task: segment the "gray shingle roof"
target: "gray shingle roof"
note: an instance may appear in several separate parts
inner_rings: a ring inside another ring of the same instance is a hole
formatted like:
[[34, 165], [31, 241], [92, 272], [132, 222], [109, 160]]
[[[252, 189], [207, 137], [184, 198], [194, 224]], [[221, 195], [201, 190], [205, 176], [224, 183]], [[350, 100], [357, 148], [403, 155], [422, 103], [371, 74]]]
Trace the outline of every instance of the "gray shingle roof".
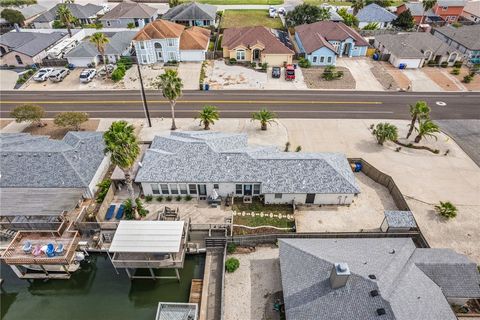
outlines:
[[412, 212], [410, 211], [403, 211], [394, 210], [390, 211], [384, 211], [385, 218], [387, 222], [389, 227], [396, 228], [417, 228], [417, 224], [416, 223]]
[[475, 24], [477, 25], [472, 25], [468, 26], [466, 25], [459, 28], [455, 28], [451, 26], [446, 26], [434, 29], [437, 31], [454, 40], [467, 48], [471, 50], [480, 50], [480, 24]]
[[150, 148], [146, 153], [142, 161], [142, 165], [136, 177], [136, 182], [217, 182], [260, 182], [262, 186], [262, 193], [315, 193], [338, 194], [355, 194], [360, 192], [347, 160], [344, 155], [336, 153], [289, 153], [281, 152], [273, 147], [260, 147], [248, 146], [247, 135], [212, 132], [174, 132], [165, 137], [156, 136]]
[[[409, 9], [412, 16], [422, 16], [424, 13], [424, 11], [423, 6], [421, 2], [409, 2], [401, 5], [401, 6], [404, 5]], [[437, 16], [432, 9], [427, 10], [425, 13], [425, 16], [430, 17], [437, 17]]]
[[[279, 239], [282, 282], [287, 319], [303, 320], [310, 319], [348, 320], [367, 319], [380, 319], [376, 314], [377, 308], [384, 308], [386, 313], [381, 319], [413, 320], [417, 319], [428, 320], [452, 320], [456, 319], [445, 297], [473, 297], [480, 297], [479, 276], [474, 263], [448, 249], [417, 249], [410, 238], [379, 238], [375, 239]], [[329, 282], [329, 277], [334, 263], [347, 263], [351, 273], [346, 286], [336, 289], [332, 289]], [[431, 258], [435, 271], [435, 277], [428, 276], [423, 270], [422, 262]], [[440, 273], [443, 267], [439, 262], [450, 260], [451, 265], [462, 266], [457, 269], [451, 268], [448, 275]], [[379, 294], [373, 298], [370, 294], [371, 290], [377, 290]], [[376, 279], [371, 279], [368, 275], [375, 275]], [[457, 295], [451, 296], [449, 289]], [[444, 279], [450, 277], [454, 279]]]
[[16, 51], [32, 57], [53, 45], [68, 34], [65, 32], [40, 33], [36, 32], [21, 32], [11, 31], [0, 36], [0, 44], [4, 45], [8, 47], [13, 51]]
[[396, 19], [397, 16], [384, 8], [374, 3], [370, 3], [372, 4], [368, 5], [360, 10], [359, 11], [356, 16], [360, 22], [390, 22]]
[[33, 136], [29, 134], [0, 134], [0, 159], [1, 169], [0, 186], [6, 188], [10, 187], [21, 188], [77, 188], [88, 187], [104, 158], [104, 145], [102, 133], [92, 132], [70, 132], [61, 140], [53, 140], [43, 136]]
[[215, 20], [217, 8], [214, 6], [206, 4], [202, 4], [194, 2], [181, 4], [170, 9], [162, 16], [162, 19], [170, 20], [174, 21], [183, 20]]
[[132, 19], [136, 18], [143, 19], [150, 18], [156, 15], [158, 10], [145, 4], [140, 3], [126, 2], [121, 2], [116, 6], [104, 15], [100, 20], [125, 19]]
[[[69, 3], [65, 4], [70, 10], [73, 16], [79, 19], [84, 19], [93, 17], [97, 15], [104, 7], [92, 4], [81, 5], [73, 3]], [[39, 16], [33, 20], [34, 23], [37, 22], [39, 23], [52, 22], [56, 19], [58, 9], [61, 4], [58, 4], [52, 8]]]
[[[126, 49], [130, 47], [132, 39], [136, 35], [137, 31], [123, 31], [114, 33], [105, 32], [104, 34], [109, 40], [105, 47], [105, 55], [121, 55]], [[65, 57], [94, 57], [101, 54], [100, 53], [95, 46], [96, 45], [90, 42], [89, 38], [86, 38], [76, 47], [65, 55]]]
[[451, 53], [456, 51], [455, 49], [429, 33], [425, 33], [411, 32], [413, 33], [391, 34], [378, 35], [374, 39], [386, 47], [385, 48], [397, 57], [402, 58], [422, 58], [427, 50], [431, 51], [435, 55], [448, 55]]

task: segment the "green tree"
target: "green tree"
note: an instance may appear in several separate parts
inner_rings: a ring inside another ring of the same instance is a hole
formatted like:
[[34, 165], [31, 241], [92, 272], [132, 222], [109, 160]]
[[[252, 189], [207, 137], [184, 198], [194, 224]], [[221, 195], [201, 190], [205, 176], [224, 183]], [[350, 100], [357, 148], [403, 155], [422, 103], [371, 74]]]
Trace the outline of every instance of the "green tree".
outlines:
[[127, 28], [130, 29], [134, 29], [136, 27], [134, 22], [130, 22], [127, 24]]
[[216, 120], [219, 120], [219, 113], [217, 107], [209, 105], [205, 105], [202, 110], [199, 114], [198, 118], [200, 119], [200, 124], [204, 124], [204, 130], [210, 130], [210, 124], [212, 124], [213, 125]]
[[8, 22], [12, 24], [17, 24], [21, 26], [24, 24], [25, 18], [21, 12], [17, 10], [6, 8], [7, 9], [3, 9], [0, 15], [0, 17], [4, 19]]
[[438, 205], [435, 205], [435, 210], [438, 214], [447, 219], [455, 218], [457, 215], [458, 209], [452, 203], [448, 201], [444, 202], [440, 201]]
[[27, 104], [22, 105], [18, 106], [13, 109], [10, 114], [12, 118], [15, 118], [16, 123], [26, 122], [30, 122], [31, 124], [35, 124], [40, 127], [43, 126], [41, 119], [45, 116], [45, 112], [43, 108], [37, 105]]
[[330, 13], [328, 9], [319, 7], [315, 5], [305, 3], [295, 7], [294, 10], [287, 13], [286, 18], [288, 25], [293, 27], [304, 24], [308, 24], [316, 22], [330, 19]]
[[375, 30], [379, 29], [379, 24], [375, 22], [371, 22], [369, 23], [363, 27], [363, 30]]
[[386, 7], [392, 6], [393, 2], [394, 1], [388, 0], [366, 0], [365, 3], [366, 6], [370, 4], [374, 3], [380, 6], [385, 8]]
[[135, 210], [136, 204], [133, 200], [135, 197], [133, 186], [132, 171], [133, 166], [140, 153], [140, 149], [138, 141], [134, 131], [134, 127], [123, 120], [113, 122], [108, 130], [103, 135], [105, 146], [104, 153], [110, 155], [111, 163], [116, 166], [117, 166], [124, 172], [125, 178], [125, 182], [135, 213], [135, 218], [140, 219], [139, 213]]
[[348, 26], [355, 27], [353, 26], [358, 26], [359, 20], [358, 22], [358, 18], [354, 16], [354, 15], [347, 12], [347, 8], [341, 8], [337, 13], [342, 17], [344, 21], [343, 22]]
[[428, 118], [424, 118], [424, 119], [419, 118], [418, 122], [419, 126], [414, 128], [418, 133], [414, 140], [416, 142], [414, 143], [419, 143], [422, 139], [424, 137], [432, 137], [436, 139], [434, 140], [438, 140], [435, 134], [440, 132], [439, 126], [432, 121], [432, 120]]
[[80, 131], [81, 127], [81, 124], [89, 120], [89, 116], [88, 113], [84, 112], [63, 112], [58, 114], [57, 114], [54, 119], [54, 124], [61, 127], [69, 127], [73, 128], [74, 131]]
[[177, 71], [172, 69], [167, 69], [164, 74], [158, 76], [156, 80], [153, 85], [162, 91], [163, 96], [170, 102], [171, 110], [172, 121], [171, 130], [176, 130], [177, 128], [175, 122], [175, 106], [177, 99], [181, 98], [183, 85], [182, 81], [179, 77]]
[[276, 123], [275, 117], [276, 118], [277, 117], [275, 113], [270, 111], [266, 109], [262, 109], [258, 112], [256, 112], [252, 114], [252, 121], [256, 120], [260, 122], [261, 126], [261, 130], [267, 130], [267, 125], [272, 123]]
[[428, 118], [431, 110], [427, 103], [424, 101], [417, 101], [414, 105], [410, 105], [410, 108], [411, 122], [409, 126], [409, 130], [407, 134], [406, 139], [408, 139], [412, 133], [415, 127], [415, 123], [416, 121], [424, 118]]
[[145, 217], [149, 212], [149, 211], [145, 209], [143, 204], [140, 198], [136, 198], [134, 202], [131, 198], [127, 199], [123, 202], [124, 208], [125, 218], [128, 220], [134, 219], [138, 220], [142, 218], [140, 217]]
[[378, 144], [383, 145], [385, 141], [396, 141], [398, 138], [398, 130], [396, 126], [389, 123], [378, 123], [372, 133], [375, 135]]
[[410, 30], [415, 26], [415, 22], [413, 17], [409, 9], [408, 9], [400, 13], [396, 19], [392, 21], [392, 25], [398, 28], [405, 30]]
[[178, 6], [180, 4], [180, 0], [168, 0], [169, 8], [172, 8]]
[[351, 6], [353, 10], [353, 15], [355, 15], [356, 16], [361, 9], [364, 8], [365, 4], [365, 0], [353, 0]]
[[[102, 57], [102, 59], [104, 59], [105, 53], [105, 48], [108, 43], [109, 43], [109, 39], [104, 35], [106, 34], [99, 32], [95, 32], [97, 33], [92, 34], [89, 39], [92, 44], [94, 44], [98, 51]], [[108, 68], [106, 68], [107, 75], [109, 73]]]
[[425, 17], [425, 13], [431, 9], [436, 5], [437, 1], [438, 0], [423, 0], [422, 3], [423, 11], [422, 16], [420, 22], [417, 27], [417, 31], [419, 30], [420, 26], [424, 21]]
[[67, 28], [70, 37], [72, 37], [72, 34], [71, 29], [76, 20], [68, 6], [65, 4], [60, 4], [57, 10], [57, 14], [61, 23]]
[[240, 265], [240, 261], [237, 258], [231, 257], [225, 261], [225, 267], [227, 272], [230, 273], [235, 272], [233, 271], [237, 270]]

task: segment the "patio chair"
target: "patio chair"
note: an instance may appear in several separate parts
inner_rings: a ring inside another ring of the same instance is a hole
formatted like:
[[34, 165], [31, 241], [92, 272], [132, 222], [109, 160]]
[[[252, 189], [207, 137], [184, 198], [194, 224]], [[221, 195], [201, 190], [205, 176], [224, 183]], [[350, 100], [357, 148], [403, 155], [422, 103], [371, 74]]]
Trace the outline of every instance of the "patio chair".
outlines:
[[124, 212], [125, 207], [122, 203], [122, 205], [120, 205], [116, 215], [115, 218], [118, 220], [122, 219]]
[[31, 242], [27, 241], [26, 241], [23, 246], [23, 248], [22, 248], [25, 254], [27, 254], [31, 253], [32, 249], [32, 245]]
[[45, 253], [47, 256], [48, 257], [54, 257], [55, 255], [54, 245], [52, 243], [48, 243], [50, 244], [47, 244], [47, 249], [46, 247]]
[[38, 256], [42, 254], [42, 247], [39, 245], [37, 245], [33, 248], [32, 253], [34, 256]]
[[105, 216], [105, 220], [110, 220], [113, 216], [114, 212], [116, 208], [116, 205], [111, 205], [108, 209]]
[[56, 248], [55, 250], [55, 254], [58, 255], [62, 255], [64, 251], [64, 247], [62, 243], [59, 243]]

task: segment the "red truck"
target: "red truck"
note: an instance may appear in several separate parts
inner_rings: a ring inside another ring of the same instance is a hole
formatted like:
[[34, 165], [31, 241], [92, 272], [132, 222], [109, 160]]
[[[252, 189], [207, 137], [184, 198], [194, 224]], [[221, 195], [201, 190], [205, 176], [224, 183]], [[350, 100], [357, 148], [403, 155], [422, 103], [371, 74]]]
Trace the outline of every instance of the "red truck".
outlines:
[[287, 65], [285, 68], [285, 80], [294, 80], [295, 78], [295, 69], [293, 65]]

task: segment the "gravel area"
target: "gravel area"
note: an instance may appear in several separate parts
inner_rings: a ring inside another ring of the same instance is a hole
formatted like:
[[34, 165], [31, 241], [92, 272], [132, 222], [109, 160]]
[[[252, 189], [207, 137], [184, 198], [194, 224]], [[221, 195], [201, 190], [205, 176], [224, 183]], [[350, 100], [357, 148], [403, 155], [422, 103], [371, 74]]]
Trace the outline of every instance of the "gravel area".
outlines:
[[344, 72], [344, 77], [338, 80], [328, 81], [322, 79], [321, 76], [325, 68], [319, 67], [307, 68], [309, 69], [302, 68], [302, 72], [307, 86], [310, 89], [347, 89], [355, 89], [356, 85], [355, 81], [353, 77], [348, 69], [343, 67], [337, 67], [336, 70]]
[[[51, 139], [63, 139], [66, 133], [72, 129], [66, 128], [56, 126], [53, 122], [53, 120], [43, 120], [42, 122], [47, 126], [40, 127], [32, 125], [25, 128], [22, 132], [30, 133], [33, 135], [43, 135], [50, 136]], [[98, 120], [89, 120], [81, 125], [82, 131], [96, 131], [100, 121]]]
[[400, 87], [398, 83], [395, 81], [394, 77], [387, 72], [381, 65], [377, 64], [376, 65], [370, 68], [370, 69], [372, 73], [380, 84], [382, 85], [385, 90], [393, 91], [397, 91]]

